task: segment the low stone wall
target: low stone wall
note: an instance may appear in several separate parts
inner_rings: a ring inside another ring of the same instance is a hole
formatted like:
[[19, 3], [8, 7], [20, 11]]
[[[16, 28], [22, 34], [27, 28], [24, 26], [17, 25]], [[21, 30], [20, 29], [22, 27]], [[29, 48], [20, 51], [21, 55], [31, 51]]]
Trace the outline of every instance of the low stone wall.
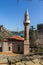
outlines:
[[43, 54], [42, 56], [38, 55], [31, 56], [27, 55], [17, 56], [10, 56], [0, 55], [0, 65], [36, 65], [34, 64], [39, 65], [43, 65]]

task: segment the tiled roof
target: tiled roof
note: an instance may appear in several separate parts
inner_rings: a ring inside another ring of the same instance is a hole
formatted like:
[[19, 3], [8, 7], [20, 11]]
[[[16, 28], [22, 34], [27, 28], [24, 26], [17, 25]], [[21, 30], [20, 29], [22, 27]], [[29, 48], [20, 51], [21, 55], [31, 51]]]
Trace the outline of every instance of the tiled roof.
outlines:
[[16, 40], [19, 41], [24, 41], [24, 38], [23, 37], [14, 35], [15, 36], [12, 36], [8, 38], [6, 38], [0, 41], [1, 42], [8, 42], [10, 38], [10, 41]]
[[23, 41], [25, 39], [23, 37], [14, 35], [15, 36], [10, 37], [10, 39], [20, 40]]

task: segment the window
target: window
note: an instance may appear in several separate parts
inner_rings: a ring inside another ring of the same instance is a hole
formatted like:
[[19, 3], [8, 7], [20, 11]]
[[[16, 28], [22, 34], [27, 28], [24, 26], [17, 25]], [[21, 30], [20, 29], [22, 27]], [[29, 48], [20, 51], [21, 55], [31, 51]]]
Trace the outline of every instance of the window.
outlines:
[[9, 46], [9, 50], [10, 52], [10, 48]]
[[20, 46], [18, 46], [18, 51], [20, 51]]
[[0, 52], [2, 52], [2, 47], [0, 47]]

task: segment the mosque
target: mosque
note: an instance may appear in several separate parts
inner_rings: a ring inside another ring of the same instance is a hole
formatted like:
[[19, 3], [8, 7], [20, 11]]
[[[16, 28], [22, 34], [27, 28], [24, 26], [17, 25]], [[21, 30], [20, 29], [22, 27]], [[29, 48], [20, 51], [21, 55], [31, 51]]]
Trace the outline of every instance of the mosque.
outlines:
[[16, 35], [14, 35], [5, 39], [1, 41], [0, 42], [1, 42], [0, 45], [0, 51], [3, 52], [12, 52], [16, 53], [29, 54], [30, 50], [30, 49], [29, 45], [30, 47], [29, 42], [29, 31], [30, 21], [28, 13], [28, 10], [25, 11], [25, 12], [23, 24], [24, 24], [24, 38]]

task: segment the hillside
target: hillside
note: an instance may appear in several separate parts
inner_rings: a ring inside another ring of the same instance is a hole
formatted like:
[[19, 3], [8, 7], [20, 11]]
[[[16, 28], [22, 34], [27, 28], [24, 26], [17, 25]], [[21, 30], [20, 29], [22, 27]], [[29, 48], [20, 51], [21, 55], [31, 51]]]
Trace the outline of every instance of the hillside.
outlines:
[[6, 29], [3, 25], [0, 25], [0, 40], [2, 38], [6, 38], [13, 35], [13, 33], [12, 33]]
[[20, 32], [16, 31], [11, 31], [14, 35], [18, 35], [19, 36], [24, 37], [24, 31], [18, 31]]

